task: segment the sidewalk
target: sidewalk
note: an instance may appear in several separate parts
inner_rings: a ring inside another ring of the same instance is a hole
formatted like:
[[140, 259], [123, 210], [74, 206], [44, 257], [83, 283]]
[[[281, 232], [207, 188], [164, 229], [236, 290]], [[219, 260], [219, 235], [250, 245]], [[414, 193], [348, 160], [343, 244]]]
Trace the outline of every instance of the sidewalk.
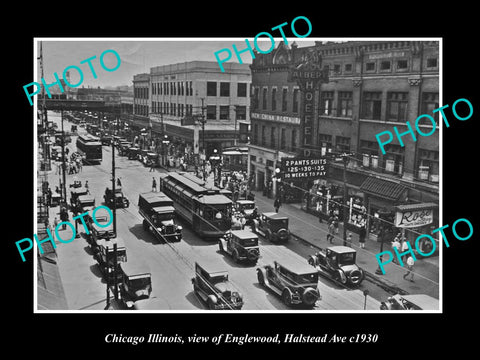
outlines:
[[[392, 263], [385, 265], [385, 275], [379, 275], [374, 272], [379, 268], [375, 255], [379, 253], [381, 244], [367, 237], [364, 249], [359, 248], [358, 235], [352, 232], [352, 243], [351, 247], [357, 250], [357, 263], [366, 273], [366, 279], [375, 283], [389, 291], [404, 294], [426, 294], [439, 299], [439, 257], [418, 258], [414, 266], [414, 282], [403, 279], [406, 269]], [[299, 204], [282, 204], [278, 213], [289, 217], [289, 229], [293, 236], [310, 244], [315, 247], [325, 248], [331, 245], [326, 239], [328, 229], [325, 221], [320, 223], [317, 217], [302, 210]], [[261, 192], [255, 191], [255, 201], [260, 213], [274, 211], [273, 200], [263, 196]], [[340, 222], [339, 233], [333, 241], [333, 245], [343, 245], [343, 226]], [[390, 243], [384, 243], [384, 251], [392, 251]]]

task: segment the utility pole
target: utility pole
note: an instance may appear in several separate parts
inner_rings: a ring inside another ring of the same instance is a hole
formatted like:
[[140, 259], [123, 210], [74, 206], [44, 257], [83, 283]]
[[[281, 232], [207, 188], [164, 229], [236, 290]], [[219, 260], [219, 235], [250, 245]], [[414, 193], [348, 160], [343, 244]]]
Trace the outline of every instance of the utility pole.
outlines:
[[63, 195], [62, 197], [65, 204], [67, 203], [66, 186], [66, 174], [65, 153], [65, 139], [64, 126], [64, 122], [63, 109], [61, 109], [61, 127], [62, 133], [61, 137], [62, 157], [62, 165], [63, 173], [62, 180], [63, 184], [62, 189]]
[[[111, 142], [112, 146], [112, 187], [113, 207], [113, 230], [115, 238], [117, 236], [116, 221], [116, 206], [115, 179], [116, 181], [115, 174], [115, 150], [114, 143], [113, 141]], [[114, 128], [114, 132], [115, 136], [117, 132], [116, 130], [117, 126], [116, 124], [118, 120], [116, 116], [115, 121]]]
[[343, 219], [343, 244], [344, 246], [348, 246], [347, 242], [346, 229], [348, 220], [347, 217], [348, 212], [346, 211], [347, 195], [346, 174], [346, 170], [348, 159], [348, 158], [347, 154], [343, 154], [342, 158], [343, 162], [343, 203], [342, 207]]

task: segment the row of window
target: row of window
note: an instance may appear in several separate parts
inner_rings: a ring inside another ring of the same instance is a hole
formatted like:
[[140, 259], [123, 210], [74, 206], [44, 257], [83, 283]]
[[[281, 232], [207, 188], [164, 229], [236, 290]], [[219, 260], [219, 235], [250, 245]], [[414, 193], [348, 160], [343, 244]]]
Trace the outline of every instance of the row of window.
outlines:
[[193, 96], [193, 81], [171, 81], [169, 82], [157, 82], [151, 84], [152, 91], [152, 95], [178, 95]]
[[[251, 143], [255, 145], [259, 145], [273, 149], [277, 149], [277, 143], [279, 150], [293, 151], [297, 150], [298, 142], [298, 133], [296, 129], [278, 128], [274, 126], [268, 127], [265, 125], [261, 125], [261, 135], [259, 132], [259, 125], [254, 123]], [[268, 136], [268, 142], [266, 141]], [[278, 130], [280, 131], [278, 134]]]
[[134, 104], [134, 114], [135, 114], [143, 116], [148, 116], [149, 114], [149, 107], [146, 105], [144, 105]]
[[[170, 115], [181, 117], [193, 115], [193, 104], [181, 104], [165, 102], [160, 102], [152, 101], [152, 113]], [[210, 105], [206, 105], [206, 120], [230, 120], [230, 110], [231, 106], [227, 105], [225, 106]], [[246, 120], [247, 110], [246, 106], [236, 105], [234, 111], [237, 120]], [[217, 113], [217, 109], [219, 110]]]
[[[319, 116], [326, 116], [347, 117], [352, 118], [353, 114], [353, 91], [320, 91]], [[386, 106], [384, 118], [385, 121], [394, 121], [403, 122], [407, 121], [407, 117], [409, 92], [386, 92]], [[382, 120], [382, 107], [383, 93], [380, 91], [376, 92], [368, 91], [362, 93], [361, 119]], [[268, 94], [268, 87], [262, 88], [262, 105], [261, 110], [288, 112], [288, 98], [289, 88], [283, 88], [280, 95], [281, 106], [277, 103], [278, 97], [278, 92], [276, 88], [270, 88], [270, 107], [267, 106]], [[439, 93], [424, 92], [421, 98], [421, 108], [422, 114], [432, 114], [438, 123], [438, 112], [433, 114], [433, 110], [439, 107]], [[292, 95], [292, 105], [291, 112], [298, 113], [299, 109], [299, 89], [294, 89]], [[252, 105], [255, 110], [259, 110], [259, 92], [257, 87], [253, 95], [253, 101]], [[337, 96], [335, 100], [335, 92]]]
[[[207, 81], [207, 96], [217, 96], [217, 93], [221, 97], [230, 97], [230, 82], [219, 82], [219, 87], [217, 85], [218, 83], [213, 81]], [[237, 97], [247, 97], [247, 83], [237, 83]]]
[[[375, 73], [378, 71], [383, 73], [388, 72], [405, 72], [409, 71], [410, 63], [409, 59], [381, 59], [377, 61], [374, 60], [370, 61], [366, 61], [363, 66], [364, 66], [364, 72], [369, 73]], [[335, 63], [333, 64], [325, 64], [323, 69], [327, 69], [330, 75], [351, 74], [353, 73], [353, 67], [352, 63], [348, 63], [342, 64]], [[426, 70], [438, 70], [438, 57], [427, 57], [425, 61], [424, 66]]]
[[134, 87], [134, 98], [138, 98], [147, 99], [149, 98], [149, 91], [148, 87]]

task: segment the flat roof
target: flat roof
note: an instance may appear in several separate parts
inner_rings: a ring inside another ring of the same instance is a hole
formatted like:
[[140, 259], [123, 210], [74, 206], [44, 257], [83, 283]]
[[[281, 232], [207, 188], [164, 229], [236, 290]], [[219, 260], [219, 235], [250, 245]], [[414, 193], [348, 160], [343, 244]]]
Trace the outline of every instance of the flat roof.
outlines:
[[239, 238], [244, 239], [258, 238], [258, 236], [254, 233], [248, 230], [232, 230], [231, 233], [235, 235], [235, 236]]
[[340, 253], [345, 253], [356, 252], [356, 250], [350, 247], [340, 245], [336, 246], [331, 246], [326, 249], [330, 249], [335, 252]]

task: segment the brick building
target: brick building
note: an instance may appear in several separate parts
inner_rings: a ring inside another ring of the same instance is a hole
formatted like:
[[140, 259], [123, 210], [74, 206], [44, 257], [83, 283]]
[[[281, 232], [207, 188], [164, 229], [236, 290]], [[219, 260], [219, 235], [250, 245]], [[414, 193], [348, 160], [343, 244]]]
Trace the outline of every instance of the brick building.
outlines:
[[[407, 130], [406, 122], [413, 124], [419, 115], [429, 113], [439, 106], [439, 41], [381, 41], [318, 42], [310, 47], [287, 46], [282, 42], [269, 54], [257, 54], [252, 64], [252, 111], [251, 118], [252, 140], [249, 151], [249, 170], [254, 176], [257, 189], [262, 189], [270, 180], [282, 157], [289, 157], [301, 154], [315, 157], [326, 156], [330, 159], [326, 178], [291, 184], [299, 196], [308, 191], [312, 195], [304, 207], [309, 211], [325, 212], [325, 204], [315, 198], [315, 194], [341, 197], [343, 190], [344, 163], [338, 154], [348, 153], [346, 169], [347, 195], [351, 210], [354, 205], [367, 211], [369, 215], [377, 216], [382, 208], [393, 213], [402, 204], [438, 203], [439, 161], [439, 144], [438, 115], [434, 114], [438, 129], [429, 137], [417, 136], [417, 141], [413, 141], [410, 135], [403, 136], [403, 148], [396, 137], [386, 148], [386, 155], [382, 154], [375, 136], [380, 132], [388, 130], [392, 132], [395, 125], [400, 133]], [[292, 80], [292, 69], [311, 61], [328, 76], [315, 89], [313, 100], [312, 122], [306, 130], [304, 108], [305, 97], [297, 81]], [[423, 133], [430, 133], [432, 124], [420, 122]], [[437, 211], [434, 222], [439, 220]], [[273, 194], [276, 185], [273, 180]]]

